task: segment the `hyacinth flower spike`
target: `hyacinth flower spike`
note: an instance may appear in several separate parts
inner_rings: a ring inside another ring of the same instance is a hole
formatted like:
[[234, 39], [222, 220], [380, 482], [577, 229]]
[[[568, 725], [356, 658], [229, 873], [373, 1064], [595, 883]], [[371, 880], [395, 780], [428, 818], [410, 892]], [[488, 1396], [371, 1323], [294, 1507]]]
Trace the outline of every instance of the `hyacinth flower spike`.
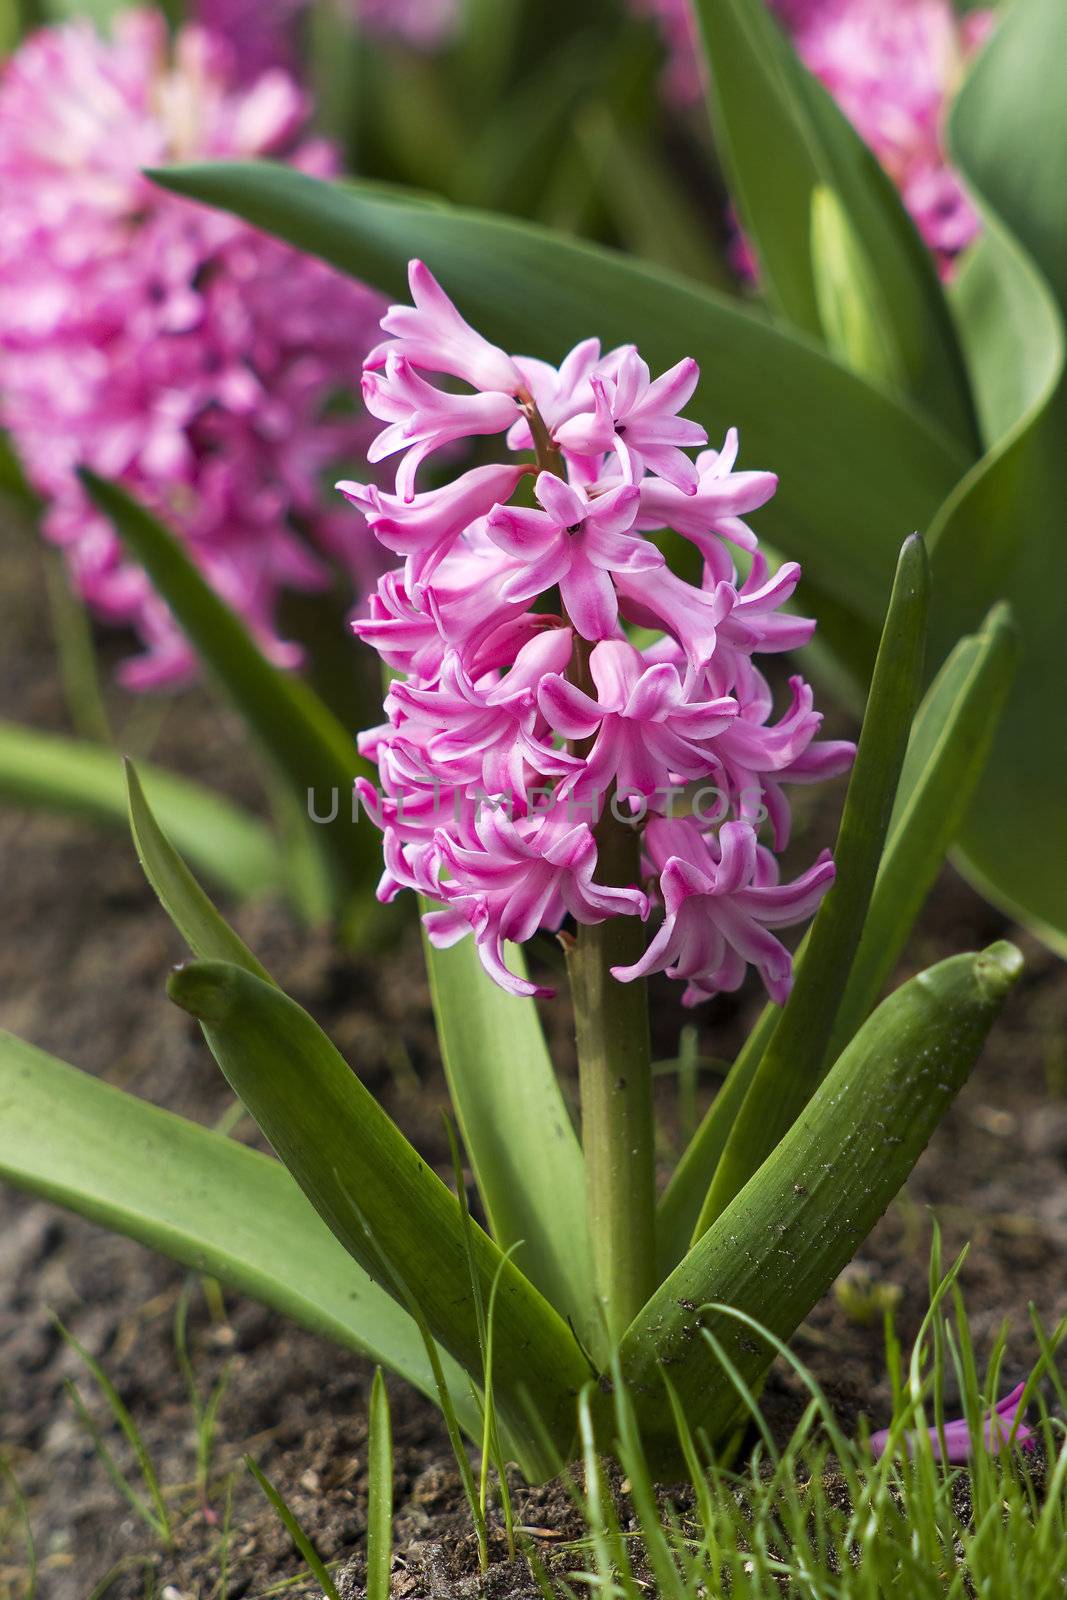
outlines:
[[[645, 975], [662, 971], [684, 983], [687, 1005], [737, 987], [753, 966], [776, 1001], [789, 995], [793, 958], [772, 930], [805, 922], [834, 880], [826, 853], [792, 883], [781, 884], [774, 850], [756, 837], [761, 818], [773, 817], [773, 846], [788, 834], [787, 783], [846, 767], [852, 747], [822, 745], [811, 692], [799, 677], [779, 721], [756, 657], [807, 642], [814, 625], [782, 611], [801, 575], [794, 563], [771, 574], [745, 518], [774, 495], [773, 473], [736, 471], [740, 440], [731, 429], [721, 451], [705, 450], [705, 430], [680, 414], [700, 376], [688, 357], [657, 378], [632, 346], [602, 354], [596, 340], [584, 340], [555, 367], [496, 347], [469, 324], [422, 262], [408, 273], [414, 306], [390, 308], [364, 376], [368, 405], [387, 424], [371, 455], [397, 460], [397, 493], [351, 482], [339, 486], [404, 568], [385, 575], [357, 632], [406, 676], [388, 691], [385, 722], [359, 742], [378, 765], [383, 793], [359, 792], [384, 835], [383, 900], [409, 887], [435, 903], [424, 919], [431, 943], [442, 948], [469, 936], [488, 975], [513, 995], [549, 995], [549, 987], [510, 971], [505, 949], [547, 931], [563, 940], [576, 1012], [590, 1221], [597, 1281], [609, 1330], [618, 1334], [652, 1291], [655, 1172]], [[504, 460], [466, 469], [437, 489], [415, 490], [417, 468], [437, 448], [501, 434]], [[673, 573], [648, 533], [668, 526], [694, 542], [704, 559], [702, 580], [693, 584]], [[688, 784], [712, 784], [724, 803], [713, 818], [674, 817], [671, 806]], [[660, 637], [638, 647], [625, 624], [648, 626]], [[743, 581], [732, 558], [740, 547], [752, 557]], [[535, 472], [534, 505], [516, 491]]]

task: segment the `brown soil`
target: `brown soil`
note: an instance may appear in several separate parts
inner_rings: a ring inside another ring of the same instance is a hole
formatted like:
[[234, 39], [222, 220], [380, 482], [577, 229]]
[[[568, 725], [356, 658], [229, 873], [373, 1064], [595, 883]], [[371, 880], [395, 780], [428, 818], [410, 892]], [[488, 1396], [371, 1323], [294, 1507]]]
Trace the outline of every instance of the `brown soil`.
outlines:
[[[208, 1600], [220, 1593], [220, 1518], [232, 1474], [228, 1600], [262, 1595], [303, 1570], [299, 1555], [240, 1462], [248, 1451], [275, 1481], [326, 1560], [352, 1563], [340, 1579], [342, 1596], [358, 1595], [366, 1511], [366, 1365], [253, 1304], [227, 1293], [221, 1305], [195, 1290], [188, 1328], [191, 1352], [202, 1395], [228, 1370], [208, 1507], [197, 1503], [193, 1415], [173, 1346], [174, 1315], [186, 1274], [142, 1249], [36, 1201], [3, 1191], [0, 1195], [0, 1351], [4, 1452], [26, 1498], [40, 1562], [40, 1600], [84, 1600], [111, 1571], [113, 1600], [160, 1593], [172, 1600]], [[1005, 1378], [1013, 1381], [1033, 1354], [1025, 1307], [1033, 1300], [1048, 1324], [1067, 1312], [1067, 1102], [1064, 1098], [1067, 972], [1024, 935], [1028, 971], [976, 1073], [901, 1197], [864, 1248], [858, 1271], [901, 1290], [900, 1331], [910, 1338], [924, 1309], [930, 1206], [944, 1225], [946, 1254], [972, 1240], [963, 1278], [976, 1337], [986, 1349], [1006, 1316], [1014, 1323]], [[144, 883], [128, 842], [77, 822], [0, 810], [4, 924], [0, 948], [0, 1025], [128, 1089], [207, 1123], [225, 1111], [229, 1094], [188, 1020], [166, 1003], [161, 985], [182, 948]], [[234, 923], [285, 985], [319, 1020], [431, 1162], [447, 1170], [439, 1112], [444, 1100], [417, 944], [410, 928], [393, 953], [373, 963], [339, 955], [326, 936], [299, 929], [283, 906], [268, 903], [233, 912]], [[396, 1594], [410, 1599], [470, 1593], [474, 1544], [441, 1424], [425, 1402], [398, 1383], [391, 1386], [396, 1442]], [[48, 728], [64, 726], [35, 553], [8, 533], [0, 611], [0, 715]], [[54, 1328], [54, 1313], [105, 1367], [135, 1419], [173, 1506], [177, 1548], [166, 1552], [116, 1490], [64, 1390], [76, 1378], [90, 1411], [135, 1482], [129, 1454], [90, 1379]], [[846, 1425], [863, 1410], [877, 1420], [887, 1404], [879, 1325], [847, 1317], [839, 1295], [826, 1297], [797, 1336], [796, 1349], [828, 1384]], [[255, 806], [260, 800], [236, 723], [196, 691], [168, 712], [152, 755]], [[954, 874], [946, 873], [909, 955], [909, 968], [1000, 935], [1006, 927]], [[518, 1495], [517, 1514], [546, 1551], [578, 1530], [558, 1485]], [[733, 1052], [759, 998], [751, 991], [699, 1017], [701, 1050], [719, 1058]], [[0, 1598], [25, 1594], [27, 1552], [9, 1484], [3, 1492]], [[767, 1405], [782, 1432], [802, 1409], [794, 1382], [777, 1371], [767, 1389]], [[667, 988], [657, 992], [656, 1030], [661, 1053], [670, 1054], [681, 1019]], [[528, 1575], [497, 1560], [490, 1576], [490, 1595], [534, 1594]], [[561, 1006], [548, 1017], [553, 1042], [567, 1061], [566, 1019]], [[803, 848], [833, 819], [809, 816]], [[674, 1117], [670, 1085], [663, 1083], [664, 1124]], [[130, 704], [115, 696], [116, 721], [130, 716]], [[318, 1595], [308, 1580], [283, 1592]]]

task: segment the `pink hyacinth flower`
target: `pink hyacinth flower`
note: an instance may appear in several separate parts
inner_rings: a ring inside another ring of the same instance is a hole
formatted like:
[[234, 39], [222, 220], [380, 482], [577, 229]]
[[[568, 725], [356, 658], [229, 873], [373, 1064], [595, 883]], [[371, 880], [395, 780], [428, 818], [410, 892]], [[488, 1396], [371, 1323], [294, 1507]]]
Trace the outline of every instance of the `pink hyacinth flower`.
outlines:
[[653, 382], [649, 367], [631, 347], [620, 354], [613, 374], [602, 372], [591, 379], [594, 411], [573, 417], [554, 429], [554, 440], [564, 451], [584, 457], [614, 451], [628, 482], [639, 483], [646, 469], [658, 474], [669, 483], [691, 495], [698, 491], [698, 470], [684, 449], [705, 444], [708, 438], [702, 426], [676, 415], [692, 396], [699, 379], [699, 367], [692, 358], [685, 358]]
[[662, 553], [643, 539], [629, 536], [640, 498], [636, 486], [624, 484], [592, 499], [551, 473], [542, 472], [534, 489], [543, 510], [498, 505], [489, 512], [485, 528], [492, 541], [522, 564], [502, 585], [500, 593], [503, 600], [529, 600], [558, 584], [565, 609], [581, 636], [591, 640], [610, 637], [617, 629], [618, 606], [611, 574], [621, 572], [645, 572], [663, 565]]
[[682, 1002], [691, 1006], [713, 994], [738, 988], [750, 963], [757, 968], [772, 1000], [784, 1005], [792, 988], [792, 959], [770, 928], [795, 925], [811, 917], [834, 880], [834, 867], [828, 852], [823, 852], [810, 869], [790, 885], [779, 885], [776, 859], [758, 843], [753, 827], [738, 821], [723, 824], [717, 842], [704, 837], [693, 818], [652, 820], [645, 833], [646, 848], [657, 872], [666, 913], [664, 923], [640, 961], [628, 967], [612, 968], [615, 977], [625, 982], [659, 971], [689, 981]]
[[510, 497], [521, 478], [531, 470], [525, 465], [493, 464], [469, 470], [454, 482], [407, 498], [382, 492], [376, 486], [342, 481], [336, 485], [340, 492], [363, 512], [369, 527], [384, 546], [407, 556], [406, 581], [418, 601], [417, 592], [469, 527], [502, 500]]
[[517, 395], [523, 388], [523, 378], [513, 359], [470, 327], [428, 268], [418, 259], [409, 264], [409, 283], [414, 307], [392, 306], [382, 320], [382, 329], [394, 337], [376, 347], [367, 358], [367, 371], [384, 368], [391, 353], [404, 358], [413, 366], [427, 371], [445, 373], [461, 379], [479, 391]]
[[[778, 842], [789, 827], [783, 785], [844, 768], [853, 748], [821, 745], [810, 689], [795, 679], [792, 705], [780, 716], [753, 656], [807, 642], [813, 624], [780, 611], [800, 579], [795, 563], [771, 573], [744, 518], [774, 494], [773, 474], [737, 472], [737, 433], [693, 462], [685, 451], [704, 442], [704, 431], [677, 414], [696, 382], [696, 364], [685, 360], [655, 382], [632, 346], [602, 356], [596, 339], [577, 345], [557, 368], [489, 346], [416, 263], [414, 308], [391, 308], [382, 325], [393, 337], [366, 365], [367, 401], [387, 425], [373, 455], [406, 452], [395, 496], [365, 485], [344, 485], [380, 541], [407, 560], [382, 580], [354, 630], [408, 676], [385, 695], [386, 721], [359, 737], [360, 750], [378, 763], [381, 793], [361, 781], [356, 792], [383, 834], [382, 899], [409, 888], [440, 904], [424, 921], [439, 946], [472, 934], [485, 970], [510, 993], [544, 993], [505, 966], [504, 944], [615, 915], [647, 916], [649, 901], [639, 885], [599, 884], [596, 822], [610, 800], [614, 825], [644, 831], [644, 853], [667, 917], [644, 960], [616, 973], [624, 981], [661, 968], [684, 980], [687, 1005], [740, 983], [747, 963], [756, 965], [776, 999], [788, 994], [792, 957], [771, 931], [810, 916], [834, 875], [826, 855], [797, 882], [781, 886], [774, 854], [757, 842], [755, 828], [770, 814]], [[535, 506], [510, 503], [529, 464], [473, 467], [440, 490], [415, 493], [415, 470], [431, 449], [504, 431], [507, 450], [533, 451], [538, 459]], [[695, 541], [705, 560], [699, 587], [675, 574], [647, 533], [666, 526]], [[671, 822], [672, 802], [689, 785], [721, 800], [720, 815]], [[439, 389], [423, 375], [436, 370], [463, 378], [475, 394]], [[660, 635], [639, 648], [624, 634], [619, 615]], [[733, 564], [739, 546], [752, 556], [744, 582]]]
[[580, 923], [596, 923], [617, 915], [647, 916], [648, 900], [638, 887], [616, 888], [596, 884], [597, 845], [587, 824], [571, 822], [563, 809], [513, 822], [503, 809], [484, 808], [477, 821], [478, 848], [462, 847], [445, 831], [438, 832], [437, 845], [451, 878], [442, 886], [450, 904], [444, 911], [428, 913], [423, 919], [432, 944], [445, 948], [473, 929], [480, 958], [492, 978], [514, 994], [550, 997], [555, 992], [512, 975], [504, 962], [503, 942], [523, 943], [542, 926], [558, 929], [567, 913]]
[[492, 392], [456, 395], [439, 389], [419, 376], [409, 361], [392, 353], [387, 359], [385, 369], [365, 372], [362, 384], [363, 399], [370, 414], [391, 424], [380, 433], [368, 452], [368, 460], [374, 464], [400, 451], [406, 452], [397, 473], [396, 492], [409, 501], [413, 498], [417, 469], [434, 452], [456, 441], [504, 432], [511, 427], [519, 413], [517, 403], [510, 395]]
[[456, 654], [446, 656], [438, 681], [429, 689], [415, 684], [395, 683], [389, 697], [399, 710], [404, 737], [423, 747], [434, 768], [445, 781], [482, 784], [487, 795], [522, 796], [527, 769], [542, 777], [568, 773], [581, 763], [544, 742], [545, 726], [538, 706], [538, 687], [547, 677], [565, 670], [572, 653], [572, 631], [557, 627], [535, 636], [518, 649], [512, 665], [499, 677], [492, 673], [479, 683], [472, 680]]
[[[1026, 1384], [1021, 1382], [984, 1417], [982, 1428], [984, 1448], [991, 1453], [998, 1453], [1010, 1444], [1022, 1449], [1032, 1448], [1036, 1434], [1018, 1414]], [[934, 1459], [958, 1465], [966, 1464], [972, 1454], [972, 1438], [967, 1419], [960, 1418], [943, 1425], [945, 1452], [943, 1456], [941, 1436], [936, 1426], [927, 1430]], [[878, 1460], [887, 1450], [891, 1431], [883, 1428], [870, 1437], [871, 1453]], [[903, 1437], [908, 1454], [914, 1454], [915, 1436], [909, 1433]]]
[[774, 473], [753, 471], [735, 472], [740, 439], [736, 428], [729, 430], [722, 451], [706, 450], [695, 459], [699, 485], [692, 495], [660, 478], [650, 477], [643, 480], [637, 527], [652, 530], [669, 527], [695, 544], [708, 559], [719, 560], [722, 556], [714, 538], [723, 538], [751, 553], [758, 544], [754, 532], [741, 520], [743, 516], [761, 508], [774, 497], [779, 481]]
[[708, 744], [726, 731], [738, 714], [738, 702], [727, 696], [708, 701], [692, 699], [689, 680], [683, 682], [676, 668], [668, 663], [648, 665], [632, 644], [622, 640], [601, 642], [591, 651], [589, 667], [597, 693], [596, 700], [559, 675], [545, 677], [537, 699], [551, 726], [568, 741], [594, 740], [581, 774], [567, 786], [575, 794], [591, 792], [604, 800], [613, 786], [621, 796], [641, 796], [648, 799], [665, 790], [673, 779], [687, 781], [707, 773], [710, 755]]

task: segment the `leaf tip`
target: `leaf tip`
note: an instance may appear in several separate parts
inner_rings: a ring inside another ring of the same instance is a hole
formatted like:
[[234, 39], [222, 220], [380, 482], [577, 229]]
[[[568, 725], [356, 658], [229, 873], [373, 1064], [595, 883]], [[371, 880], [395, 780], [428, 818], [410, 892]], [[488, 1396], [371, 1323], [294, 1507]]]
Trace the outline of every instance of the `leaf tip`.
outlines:
[[229, 1008], [228, 990], [229, 984], [227, 973], [205, 963], [189, 963], [180, 965], [173, 970], [167, 982], [167, 994], [173, 1002], [201, 1022], [209, 1024], [222, 1022]]
[[1009, 941], [1000, 940], [975, 957], [974, 972], [980, 991], [990, 1002], [999, 1003], [1016, 983], [1024, 970], [1024, 959], [1019, 949]]

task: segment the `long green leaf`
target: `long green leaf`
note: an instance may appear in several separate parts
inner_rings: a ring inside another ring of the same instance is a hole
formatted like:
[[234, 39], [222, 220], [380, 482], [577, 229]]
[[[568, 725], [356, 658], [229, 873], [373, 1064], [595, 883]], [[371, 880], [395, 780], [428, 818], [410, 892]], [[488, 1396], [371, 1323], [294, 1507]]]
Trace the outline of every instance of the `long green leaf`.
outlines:
[[1009, 599], [1020, 632], [1021, 658], [1017, 681], [961, 841], [965, 870], [988, 897], [1026, 923], [1060, 953], [1067, 955], [1067, 853], [1054, 843], [1062, 834], [1067, 771], [1061, 727], [1067, 650], [1062, 598], [1067, 589], [1067, 543], [1063, 535], [1063, 508], [1067, 501], [1067, 383], [1064, 372], [1067, 289], [1063, 173], [1067, 168], [1067, 124], [1060, 70], [1067, 47], [1067, 11], [1058, 0], [1018, 0], [1004, 16], [958, 99], [949, 127], [953, 152], [982, 208], [986, 237], [961, 286], [960, 302], [990, 445], [989, 454], [947, 502], [931, 531], [931, 555], [938, 591], [949, 602], [938, 608], [934, 661], [998, 598]]
[[316, 814], [329, 815], [336, 795], [337, 817], [315, 828], [337, 877], [347, 890], [368, 896], [380, 869], [378, 844], [368, 821], [353, 822], [350, 796], [355, 775], [370, 772], [355, 751], [354, 742], [304, 681], [280, 671], [266, 659], [244, 625], [206, 581], [174, 535], [123, 489], [83, 469], [81, 477], [94, 503], [111, 520], [131, 556], [144, 566], [155, 588], [168, 603], [202, 660], [304, 807], [310, 790], [316, 798]]
[[1007, 606], [996, 607], [980, 634], [960, 641], [931, 686], [915, 718], [885, 848], [862, 937], [853, 959], [828, 1054], [831, 1061], [844, 1049], [877, 1000], [893, 970], [918, 915], [958, 834], [985, 766], [1015, 672], [1018, 638]]
[[[344, 1252], [281, 1164], [237, 1142], [141, 1100], [63, 1062], [6, 1033], [0, 1032], [0, 1174], [5, 1180], [138, 1241], [267, 1304], [341, 1346], [388, 1366], [433, 1398], [433, 1379], [418, 1332], [410, 1317]], [[449, 1385], [467, 1430], [477, 1438], [481, 1420], [459, 1368], [447, 1361]]]
[[973, 456], [980, 446], [960, 345], [931, 254], [923, 245], [892, 181], [829, 94], [806, 69], [762, 0], [696, 0], [695, 8], [707, 46], [709, 108], [743, 222], [755, 243], [764, 285], [772, 303], [797, 326], [818, 337], [824, 332], [811, 246], [812, 201], [817, 189], [831, 190], [842, 205], [874, 290], [866, 310], [882, 324], [884, 341], [899, 354], [908, 391], [919, 406], [927, 407]]
[[[482, 1371], [477, 1318], [470, 1288], [462, 1216], [456, 1196], [430, 1170], [308, 1015], [281, 991], [228, 963], [204, 962], [178, 969], [167, 986], [173, 999], [201, 1021], [209, 1046], [228, 1080], [328, 1226], [370, 1275], [391, 1291], [395, 1282], [383, 1268], [382, 1255], [413, 1290], [435, 1338], [474, 1376]], [[531, 1404], [557, 1448], [568, 1445], [574, 1428], [574, 1393], [588, 1372], [581, 1350], [560, 1316], [480, 1228], [472, 1231], [484, 1303], [500, 1267], [495, 1340], [495, 1392], [498, 1411], [531, 1460], [544, 1462], [543, 1444], [527, 1410]]]
[[804, 563], [811, 582], [868, 625], [850, 630], [854, 653], [867, 668], [903, 531], [923, 526], [969, 464], [967, 452], [941, 439], [890, 396], [856, 377], [807, 340], [774, 326], [730, 300], [668, 272], [532, 225], [482, 213], [401, 201], [360, 185], [339, 187], [269, 164], [219, 164], [158, 171], [155, 180], [177, 192], [225, 208], [393, 294], [406, 296], [405, 265], [411, 256], [423, 256], [478, 329], [505, 347], [557, 362], [579, 340], [596, 334], [607, 346], [635, 342], [655, 370], [690, 354], [700, 362], [703, 379], [688, 410], [717, 439], [731, 422], [740, 428], [748, 465], [771, 467], [781, 475], [781, 490], [761, 518], [766, 537]]
[[885, 624], [835, 852], [838, 878], [816, 915], [791, 995], [760, 1061], [727, 1140], [697, 1226], [701, 1232], [719, 1215], [791, 1125], [820, 1080], [836, 1014], [846, 987], [851, 959], [861, 936], [883, 848], [921, 684], [929, 595], [928, 565], [922, 541], [914, 536], [903, 545]]
[[709, 1357], [701, 1330], [708, 1327], [745, 1381], [753, 1384], [773, 1358], [734, 1318], [698, 1309], [714, 1300], [746, 1313], [781, 1339], [792, 1333], [860, 1245], [904, 1181], [972, 1067], [1009, 990], [1022, 972], [1022, 959], [1015, 947], [1001, 942], [980, 955], [953, 957], [910, 981], [881, 1005], [848, 1047], [784, 1139], [656, 1293], [628, 1331], [622, 1343], [622, 1366], [651, 1452], [663, 1467], [672, 1465], [678, 1445], [659, 1375], [666, 1368], [692, 1429], [705, 1427], [713, 1441], [722, 1437], [734, 1421], [738, 1397]]
[[[914, 721], [885, 847], [858, 950], [849, 963], [848, 980], [826, 1059], [835, 1060], [876, 1002], [883, 986], [902, 954], [921, 906], [956, 838], [983, 767], [1013, 675], [1017, 653], [1015, 632], [1006, 609], [998, 606], [979, 635], [962, 641], [928, 691]], [[670, 1270], [685, 1252], [730, 1130], [780, 1015], [768, 1004], [734, 1064], [724, 1084], [679, 1163], [660, 1203], [658, 1230], [664, 1270]], [[803, 963], [805, 944], [797, 954], [798, 966]]]
[[130, 826], [136, 850], [144, 872], [164, 908], [194, 954], [202, 958], [228, 960], [269, 982], [270, 976], [221, 916], [159, 826], [150, 807], [134, 765], [128, 760], [125, 764]]
[[[168, 831], [198, 868], [218, 886], [242, 898], [282, 886], [282, 870], [277, 847], [262, 822], [197, 784], [145, 763], [141, 768], [147, 793]], [[0, 797], [14, 803], [88, 818], [122, 830], [127, 826], [126, 796], [121, 759], [114, 750], [0, 721]]]
[[600, 1338], [591, 1280], [582, 1151], [558, 1083], [533, 1001], [508, 996], [486, 976], [470, 939], [448, 950], [436, 950], [423, 939], [440, 1048], [451, 1096], [494, 1238], [506, 1250], [522, 1241], [514, 1259], [593, 1349]]

